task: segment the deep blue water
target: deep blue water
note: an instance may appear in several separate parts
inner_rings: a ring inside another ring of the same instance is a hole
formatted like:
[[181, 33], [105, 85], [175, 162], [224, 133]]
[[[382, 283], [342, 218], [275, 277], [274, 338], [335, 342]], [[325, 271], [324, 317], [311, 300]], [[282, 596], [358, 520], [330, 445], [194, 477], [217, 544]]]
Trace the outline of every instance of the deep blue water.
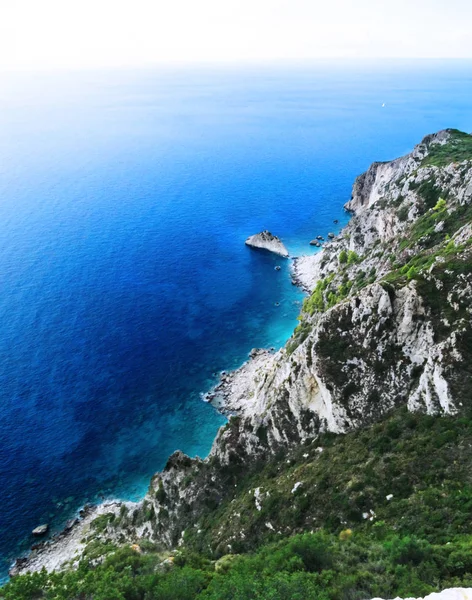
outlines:
[[219, 370], [237, 367], [254, 346], [281, 346], [294, 327], [302, 295], [290, 282], [289, 261], [245, 248], [244, 238], [266, 227], [283, 238], [293, 255], [311, 251], [308, 240], [334, 229], [333, 219], [347, 220], [341, 206], [349, 199], [352, 180], [374, 160], [386, 160], [408, 152], [425, 134], [448, 126], [472, 131], [472, 63], [384, 63], [380, 65], [335, 63], [275, 66], [41, 74], [0, 75], [0, 550], [3, 575], [10, 559], [31, 544], [30, 530], [44, 520], [58, 527], [85, 502], [105, 497], [139, 498], [146, 490], [150, 475], [163, 466], [168, 455], [177, 447], [192, 455], [206, 456], [222, 417], [200, 400], [199, 393], [208, 389]]

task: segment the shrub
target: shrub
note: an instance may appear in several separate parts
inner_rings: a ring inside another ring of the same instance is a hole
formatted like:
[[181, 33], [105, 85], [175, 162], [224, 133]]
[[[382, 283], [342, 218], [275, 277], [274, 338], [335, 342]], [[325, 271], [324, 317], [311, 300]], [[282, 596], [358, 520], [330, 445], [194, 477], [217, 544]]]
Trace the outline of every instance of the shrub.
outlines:
[[407, 206], [402, 206], [404, 207], [400, 208], [397, 214], [398, 218], [401, 222], [403, 222], [407, 220], [409, 211], [409, 207]]
[[347, 260], [347, 264], [350, 265], [355, 264], [361, 262], [361, 259], [359, 255], [354, 251], [350, 250], [348, 253]]

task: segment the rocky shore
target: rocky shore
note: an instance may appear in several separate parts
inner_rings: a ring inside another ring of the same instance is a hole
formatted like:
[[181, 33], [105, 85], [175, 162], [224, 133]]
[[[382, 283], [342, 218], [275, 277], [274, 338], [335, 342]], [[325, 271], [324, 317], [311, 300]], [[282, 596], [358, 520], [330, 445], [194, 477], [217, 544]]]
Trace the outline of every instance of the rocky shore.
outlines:
[[251, 393], [254, 381], [260, 373], [268, 369], [270, 364], [274, 361], [275, 349], [258, 349], [256, 348], [250, 351], [249, 359], [240, 367], [236, 370], [227, 373], [225, 372], [221, 374], [220, 381], [217, 385], [204, 395], [204, 400], [209, 402], [219, 411], [227, 416], [249, 416], [257, 413], [257, 407], [251, 403]]
[[10, 577], [29, 572], [37, 572], [44, 568], [48, 571], [59, 570], [67, 566], [74, 567], [86, 545], [85, 539], [93, 532], [90, 524], [101, 515], [109, 513], [118, 514], [122, 505], [130, 506], [134, 504], [117, 501], [107, 501], [98, 505], [86, 505], [79, 512], [77, 517], [69, 521], [64, 529], [47, 540], [34, 544], [28, 556], [17, 558], [9, 572]]

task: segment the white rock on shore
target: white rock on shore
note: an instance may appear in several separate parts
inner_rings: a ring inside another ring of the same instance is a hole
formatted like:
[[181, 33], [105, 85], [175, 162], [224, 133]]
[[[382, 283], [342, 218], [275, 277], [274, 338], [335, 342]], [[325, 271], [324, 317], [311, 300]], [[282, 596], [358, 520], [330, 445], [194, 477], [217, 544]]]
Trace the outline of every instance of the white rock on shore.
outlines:
[[[472, 588], [450, 588], [442, 591], [438, 593], [434, 593], [430, 594], [423, 598], [409, 598], [403, 599], [406, 600], [472, 600]], [[377, 598], [372, 599], [375, 600], [381, 600], [383, 599]], [[403, 600], [397, 597], [395, 600]]]
[[323, 251], [315, 254], [303, 256], [295, 259], [293, 267], [294, 282], [302, 287], [306, 291], [311, 293], [314, 289], [318, 280], [319, 280], [322, 269], [320, 265], [324, 257]]
[[253, 248], [264, 249], [284, 257], [288, 257], [289, 253], [282, 241], [276, 236], [272, 235], [269, 231], [265, 230], [260, 233], [251, 236], [246, 239], [245, 244]]
[[257, 398], [254, 393], [255, 389], [255, 383], [260, 373], [267, 372], [270, 368], [277, 355], [270, 350], [264, 349], [253, 349], [250, 354], [250, 359], [244, 363], [241, 367], [236, 370], [229, 373], [222, 374], [220, 383], [207, 393], [207, 400], [216, 408], [221, 412], [228, 415], [235, 414], [246, 417], [251, 417], [260, 413], [256, 402]]

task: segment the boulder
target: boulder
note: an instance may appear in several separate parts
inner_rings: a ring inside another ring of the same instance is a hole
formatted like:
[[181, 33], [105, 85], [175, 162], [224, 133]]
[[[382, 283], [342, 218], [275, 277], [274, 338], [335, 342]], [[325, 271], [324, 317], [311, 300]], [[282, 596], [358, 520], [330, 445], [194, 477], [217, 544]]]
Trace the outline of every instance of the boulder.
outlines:
[[32, 530], [32, 534], [37, 537], [45, 535], [48, 531], [49, 529], [49, 525], [47, 524], [43, 524], [38, 526]]

